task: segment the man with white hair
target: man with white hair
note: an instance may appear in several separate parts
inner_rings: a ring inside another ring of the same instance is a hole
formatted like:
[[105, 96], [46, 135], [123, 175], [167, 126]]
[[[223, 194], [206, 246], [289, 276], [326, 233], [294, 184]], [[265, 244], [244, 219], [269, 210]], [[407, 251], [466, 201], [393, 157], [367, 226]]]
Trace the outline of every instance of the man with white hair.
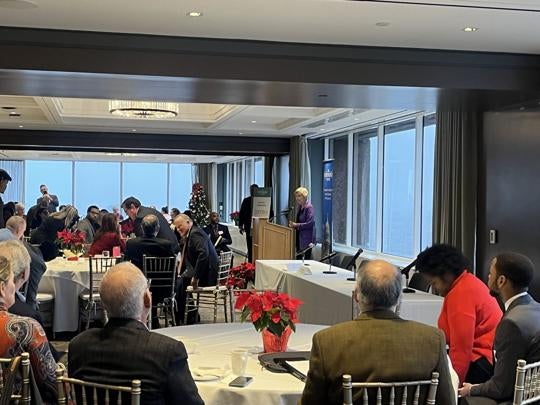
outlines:
[[108, 314], [109, 320], [103, 329], [94, 328], [87, 330], [74, 338], [69, 345], [69, 376], [99, 383], [127, 386], [131, 386], [131, 380], [138, 379], [142, 381], [141, 404], [203, 404], [191, 375], [187, 361], [187, 353], [183, 343], [174, 339], [149, 331], [144, 323], [151, 308], [151, 295], [148, 289], [147, 280], [139, 269], [131, 263], [124, 262], [112, 267], [105, 275], [101, 283], [100, 294], [102, 303]]
[[[455, 404], [455, 397], [447, 358], [445, 336], [440, 330], [420, 323], [401, 319], [394, 311], [400, 297], [402, 286], [401, 275], [394, 266], [382, 259], [369, 262], [360, 269], [355, 297], [360, 306], [361, 314], [357, 319], [335, 325], [316, 333], [313, 338], [308, 376], [300, 404], [330, 405], [343, 403], [342, 382], [342, 374], [351, 374], [353, 382], [379, 382], [424, 380], [431, 379], [431, 372], [439, 372], [439, 383], [435, 402], [440, 405]], [[401, 403], [401, 392], [397, 391], [396, 396], [397, 403]], [[358, 390], [353, 399], [358, 400]], [[422, 392], [422, 398], [427, 394]]]

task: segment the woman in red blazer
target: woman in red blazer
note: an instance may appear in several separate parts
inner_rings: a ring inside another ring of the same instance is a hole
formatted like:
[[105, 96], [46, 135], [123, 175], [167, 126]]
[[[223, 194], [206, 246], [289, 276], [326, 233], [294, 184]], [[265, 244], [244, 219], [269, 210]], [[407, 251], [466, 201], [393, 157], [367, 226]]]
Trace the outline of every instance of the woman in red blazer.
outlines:
[[493, 375], [493, 355], [492, 350], [495, 330], [502, 316], [502, 311], [495, 298], [490, 295], [489, 290], [485, 283], [469, 272], [470, 263], [459, 250], [452, 246], [443, 244], [439, 244], [426, 249], [418, 255], [416, 263], [416, 270], [427, 277], [436, 291], [445, 298], [438, 321], [438, 327], [444, 332], [449, 349], [449, 355], [452, 365], [459, 377], [460, 386], [464, 381], [475, 384], [487, 381]]
[[117, 216], [112, 213], [108, 213], [103, 216], [101, 226], [96, 233], [94, 240], [88, 252], [89, 256], [92, 256], [100, 254], [107, 249], [112, 256], [112, 250], [114, 246], [119, 246], [122, 253], [125, 251], [125, 242], [121, 237]]

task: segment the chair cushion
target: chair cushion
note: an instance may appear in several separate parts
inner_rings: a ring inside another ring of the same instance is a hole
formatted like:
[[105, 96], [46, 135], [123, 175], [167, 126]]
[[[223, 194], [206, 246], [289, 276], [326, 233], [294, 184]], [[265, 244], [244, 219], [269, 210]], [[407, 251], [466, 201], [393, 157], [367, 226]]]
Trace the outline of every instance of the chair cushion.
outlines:
[[49, 293], [37, 293], [37, 299], [38, 303], [45, 303], [50, 301], [54, 301], [54, 295]]
[[224, 291], [228, 290], [228, 287], [226, 286], [220, 286], [217, 288], [215, 287], [217, 286], [199, 287], [194, 290], [192, 286], [187, 286], [189, 287], [185, 290], [188, 292], [212, 292], [218, 289], [220, 291]]

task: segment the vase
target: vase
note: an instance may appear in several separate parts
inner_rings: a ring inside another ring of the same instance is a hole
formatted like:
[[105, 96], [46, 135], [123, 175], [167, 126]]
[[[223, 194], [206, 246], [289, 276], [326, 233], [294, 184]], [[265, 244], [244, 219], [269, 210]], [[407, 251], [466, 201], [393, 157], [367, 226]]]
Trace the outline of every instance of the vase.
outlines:
[[289, 338], [292, 332], [291, 328], [287, 326], [280, 337], [272, 333], [265, 327], [262, 331], [263, 347], [265, 353], [278, 352], [284, 352], [286, 351]]

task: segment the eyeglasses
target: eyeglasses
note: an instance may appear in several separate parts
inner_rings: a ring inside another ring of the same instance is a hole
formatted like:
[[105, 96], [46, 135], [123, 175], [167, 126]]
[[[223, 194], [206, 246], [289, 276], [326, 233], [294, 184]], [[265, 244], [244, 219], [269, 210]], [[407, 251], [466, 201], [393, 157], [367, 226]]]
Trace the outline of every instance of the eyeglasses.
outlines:
[[90, 211], [91, 214], [98, 215], [100, 214], [100, 212], [92, 211]]

